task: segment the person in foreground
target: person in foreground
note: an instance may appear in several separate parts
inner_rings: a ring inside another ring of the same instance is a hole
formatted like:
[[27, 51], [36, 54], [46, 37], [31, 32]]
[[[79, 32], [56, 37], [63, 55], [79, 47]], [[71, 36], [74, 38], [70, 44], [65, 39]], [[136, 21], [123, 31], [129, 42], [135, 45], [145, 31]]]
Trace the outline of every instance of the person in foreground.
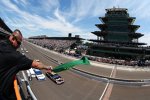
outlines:
[[19, 52], [16, 50], [20, 47], [23, 37], [20, 31], [21, 30], [16, 29], [8, 38], [7, 40], [1, 41], [0, 42], [0, 100], [16, 100], [16, 98], [13, 84], [14, 78], [19, 71], [30, 69], [31, 67], [39, 69], [51, 70], [51, 67], [47, 66], [40, 62], [35, 60], [32, 60], [23, 55]]

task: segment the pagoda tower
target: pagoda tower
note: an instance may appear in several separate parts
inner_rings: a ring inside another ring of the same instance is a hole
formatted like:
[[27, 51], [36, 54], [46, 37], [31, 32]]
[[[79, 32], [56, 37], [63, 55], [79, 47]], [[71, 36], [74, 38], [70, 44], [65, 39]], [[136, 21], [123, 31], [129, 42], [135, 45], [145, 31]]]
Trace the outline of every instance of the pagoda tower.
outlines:
[[[93, 41], [94, 42], [87, 52], [88, 55], [97, 56], [114, 57], [120, 58], [124, 57], [128, 57], [131, 58], [136, 55], [139, 56], [139, 51], [136, 52], [132, 51], [134, 49], [135, 49], [142, 46], [142, 45], [146, 45], [146, 43], [139, 43], [138, 39], [143, 36], [144, 36], [144, 34], [138, 33], [136, 32], [140, 26], [138, 25], [133, 25], [134, 22], [136, 18], [134, 17], [130, 17], [127, 9], [125, 8], [118, 8], [112, 7], [114, 8], [106, 9], [106, 12], [105, 17], [99, 17], [100, 21], [101, 19], [102, 24], [96, 24], [95, 26], [99, 28], [102, 31], [98, 31], [90, 32], [93, 34], [97, 36], [97, 40], [90, 39], [89, 41]], [[140, 52], [142, 52], [141, 50]]]

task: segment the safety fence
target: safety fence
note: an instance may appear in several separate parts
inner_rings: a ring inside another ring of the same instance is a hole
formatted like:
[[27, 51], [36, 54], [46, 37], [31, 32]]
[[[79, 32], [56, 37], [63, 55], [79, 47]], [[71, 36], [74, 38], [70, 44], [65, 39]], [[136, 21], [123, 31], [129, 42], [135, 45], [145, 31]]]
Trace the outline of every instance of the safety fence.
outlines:
[[14, 86], [15, 92], [17, 99], [18, 100], [37, 100], [37, 99], [30, 87], [29, 81], [28, 80], [23, 70], [22, 72], [22, 76], [23, 78], [20, 77], [20, 75], [17, 75], [16, 79], [14, 81]]

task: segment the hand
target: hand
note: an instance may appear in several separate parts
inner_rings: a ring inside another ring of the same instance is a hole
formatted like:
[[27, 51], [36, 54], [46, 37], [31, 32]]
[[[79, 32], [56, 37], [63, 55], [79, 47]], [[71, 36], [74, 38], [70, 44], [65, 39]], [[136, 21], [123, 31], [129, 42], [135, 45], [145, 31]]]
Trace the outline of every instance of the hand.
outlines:
[[53, 70], [52, 66], [47, 66], [46, 69], [47, 72], [52, 72], [52, 68]]
[[47, 66], [48, 71], [49, 69], [52, 70], [54, 68], [51, 66]]

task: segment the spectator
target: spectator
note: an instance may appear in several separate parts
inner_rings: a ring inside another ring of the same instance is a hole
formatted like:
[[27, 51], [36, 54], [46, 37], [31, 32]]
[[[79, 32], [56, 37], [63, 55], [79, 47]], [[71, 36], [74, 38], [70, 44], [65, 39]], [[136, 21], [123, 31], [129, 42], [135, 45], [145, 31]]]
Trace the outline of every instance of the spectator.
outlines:
[[42, 63], [35, 60], [32, 60], [21, 54], [20, 52], [16, 51], [16, 50], [21, 44], [23, 36], [19, 30], [15, 30], [8, 38], [9, 39], [0, 42], [0, 100], [16, 100], [16, 98], [13, 84], [14, 78], [18, 72], [22, 70], [26, 70], [31, 68], [31, 66], [35, 68], [49, 70], [51, 70], [51, 67], [49, 67], [43, 64]]

